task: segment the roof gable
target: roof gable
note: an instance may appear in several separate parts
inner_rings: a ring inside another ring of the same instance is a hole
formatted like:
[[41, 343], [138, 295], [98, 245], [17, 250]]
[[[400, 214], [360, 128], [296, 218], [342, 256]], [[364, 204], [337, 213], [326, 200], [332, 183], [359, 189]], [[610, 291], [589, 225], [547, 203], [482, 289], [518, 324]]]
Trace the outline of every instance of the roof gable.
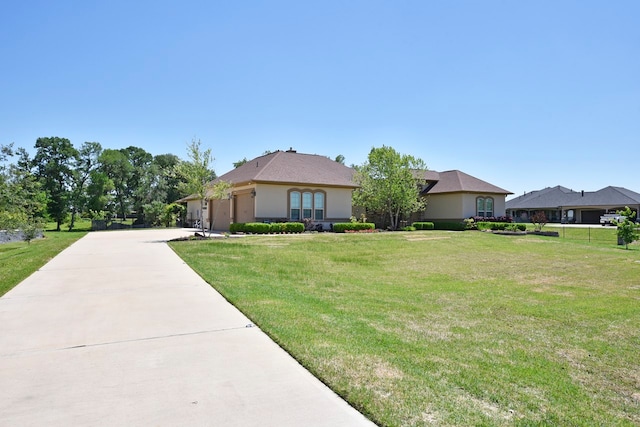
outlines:
[[[460, 192], [489, 193], [494, 194], [512, 194], [511, 192], [484, 181], [458, 170], [451, 170], [437, 173], [438, 180], [435, 184], [427, 189], [427, 194], [436, 194]], [[426, 175], [427, 180], [436, 177], [435, 175]]]
[[255, 158], [217, 178], [237, 185], [252, 182], [335, 186], [355, 188], [356, 186], [353, 181], [353, 169], [324, 156], [298, 153], [291, 151], [279, 151]]

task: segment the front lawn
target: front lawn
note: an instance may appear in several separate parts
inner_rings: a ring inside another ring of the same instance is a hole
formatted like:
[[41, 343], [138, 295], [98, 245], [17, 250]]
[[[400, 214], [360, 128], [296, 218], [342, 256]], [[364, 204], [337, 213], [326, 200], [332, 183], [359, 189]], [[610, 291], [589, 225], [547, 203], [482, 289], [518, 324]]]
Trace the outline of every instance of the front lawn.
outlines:
[[0, 297], [31, 274], [40, 268], [64, 249], [80, 238], [84, 236], [87, 232], [53, 232], [47, 231], [44, 238], [31, 241], [31, 243], [21, 242], [16, 242], [0, 244]]
[[193, 268], [309, 370], [379, 425], [541, 425], [639, 425], [640, 417], [640, 249], [637, 244], [626, 250], [612, 244], [599, 244], [536, 236], [501, 236], [479, 232], [427, 232], [336, 235], [327, 233], [296, 236], [255, 236], [212, 241], [175, 242], [170, 245]]

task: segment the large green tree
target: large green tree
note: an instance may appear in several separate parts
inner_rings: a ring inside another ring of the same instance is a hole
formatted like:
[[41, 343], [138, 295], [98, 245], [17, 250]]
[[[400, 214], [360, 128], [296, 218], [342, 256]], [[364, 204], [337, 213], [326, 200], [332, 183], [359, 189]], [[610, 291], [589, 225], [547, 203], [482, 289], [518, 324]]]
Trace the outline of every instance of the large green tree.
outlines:
[[365, 163], [355, 168], [354, 181], [360, 186], [354, 193], [354, 205], [364, 207], [366, 211], [388, 216], [392, 230], [397, 230], [402, 217], [423, 210], [426, 206], [424, 201], [420, 196], [421, 189], [418, 177], [425, 174], [426, 166], [421, 159], [408, 155], [403, 155], [390, 147], [383, 146], [379, 148], [372, 148]]
[[84, 212], [88, 207], [89, 195], [87, 190], [91, 182], [91, 177], [97, 169], [99, 165], [99, 157], [102, 151], [101, 143], [96, 142], [84, 142], [78, 151], [73, 168], [72, 190], [70, 199], [71, 209], [71, 221], [69, 227], [70, 232], [75, 224], [76, 214]]
[[157, 174], [157, 169], [153, 165], [153, 156], [145, 150], [139, 147], [131, 146], [121, 150], [126, 156], [131, 166], [131, 172], [127, 181], [126, 193], [132, 205], [132, 209], [137, 212], [140, 222], [143, 218], [144, 214], [144, 204], [151, 202], [154, 198], [152, 192], [154, 185], [154, 181]]
[[104, 185], [113, 188], [112, 192], [116, 204], [115, 211], [124, 219], [130, 210], [130, 203], [128, 197], [129, 192], [128, 187], [133, 168], [126, 154], [122, 150], [109, 149], [105, 149], [99, 157], [100, 164], [99, 171], [107, 177], [110, 182], [105, 182]]
[[74, 163], [78, 156], [78, 152], [67, 138], [53, 137], [43, 137], [37, 139], [35, 146], [36, 152], [33, 162], [37, 174], [47, 195], [47, 213], [56, 223], [56, 230], [60, 231], [61, 225], [69, 211], [74, 175]]
[[180, 176], [176, 173], [176, 169], [181, 162], [180, 158], [176, 155], [172, 154], [163, 154], [154, 156], [153, 163], [157, 171], [156, 184], [156, 189], [155, 194], [163, 197], [157, 197], [157, 199], [162, 201], [167, 204], [171, 204], [186, 195], [181, 193], [180, 188], [181, 184], [183, 181]]

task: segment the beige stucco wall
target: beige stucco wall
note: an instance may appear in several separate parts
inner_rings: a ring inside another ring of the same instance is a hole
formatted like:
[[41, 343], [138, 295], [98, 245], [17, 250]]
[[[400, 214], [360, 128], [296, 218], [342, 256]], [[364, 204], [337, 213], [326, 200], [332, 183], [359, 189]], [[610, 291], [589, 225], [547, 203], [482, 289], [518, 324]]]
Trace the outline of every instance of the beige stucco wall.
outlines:
[[351, 216], [352, 196], [352, 190], [347, 188], [337, 188], [314, 186], [278, 185], [268, 184], [256, 184], [256, 218], [288, 218], [288, 194], [289, 190], [307, 191], [312, 191], [322, 190], [326, 193], [325, 204], [325, 216], [326, 220], [347, 219]]
[[505, 196], [497, 194], [459, 193], [451, 193], [449, 194], [443, 194], [429, 195], [427, 208], [424, 217], [428, 220], [457, 220], [471, 217], [476, 215], [476, 201], [477, 197], [493, 197], [494, 201], [494, 216], [501, 216], [505, 215]]
[[425, 219], [430, 220], [440, 220], [461, 218], [463, 207], [463, 198], [458, 194], [439, 194], [435, 195], [429, 195], [427, 201], [427, 206], [425, 214]]

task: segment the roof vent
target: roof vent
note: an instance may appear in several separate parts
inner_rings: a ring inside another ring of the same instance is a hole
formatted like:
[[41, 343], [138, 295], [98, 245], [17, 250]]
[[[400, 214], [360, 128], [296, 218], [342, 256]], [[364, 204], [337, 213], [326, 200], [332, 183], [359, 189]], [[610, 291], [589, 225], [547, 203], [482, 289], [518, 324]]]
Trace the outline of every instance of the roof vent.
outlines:
[[288, 150], [285, 152], [291, 153], [295, 153], [298, 151], [294, 150], [292, 149], [294, 148], [290, 147], [289, 150]]

